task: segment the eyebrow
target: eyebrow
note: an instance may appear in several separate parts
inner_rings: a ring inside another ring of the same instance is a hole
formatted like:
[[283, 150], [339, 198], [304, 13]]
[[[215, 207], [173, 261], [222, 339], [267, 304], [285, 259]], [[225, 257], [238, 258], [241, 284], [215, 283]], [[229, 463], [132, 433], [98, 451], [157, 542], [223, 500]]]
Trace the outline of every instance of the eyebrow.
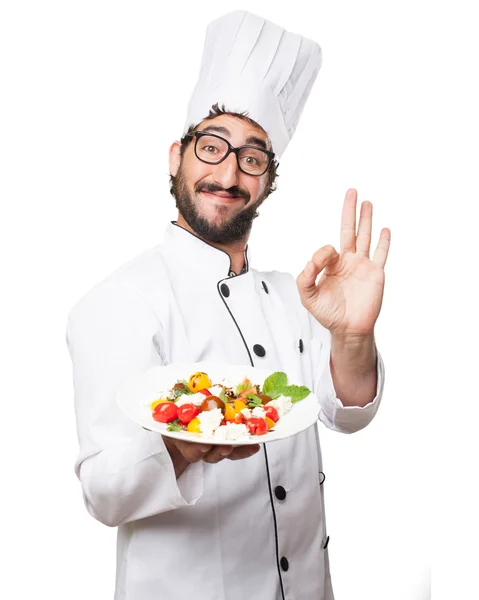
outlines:
[[[231, 133], [227, 128], [220, 126], [210, 125], [202, 129], [202, 131], [209, 132], [214, 132], [226, 136], [231, 137]], [[249, 136], [246, 140], [246, 144], [253, 144], [262, 148], [265, 150], [268, 150], [265, 140], [256, 136]]]

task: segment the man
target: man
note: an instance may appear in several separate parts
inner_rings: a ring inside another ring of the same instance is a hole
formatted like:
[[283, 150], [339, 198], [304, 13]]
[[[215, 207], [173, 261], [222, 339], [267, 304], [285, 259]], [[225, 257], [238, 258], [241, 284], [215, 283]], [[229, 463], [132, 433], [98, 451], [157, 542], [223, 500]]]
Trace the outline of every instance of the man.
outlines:
[[256, 211], [274, 187], [276, 160], [284, 150], [296, 126], [320, 64], [319, 46], [256, 16], [238, 11], [214, 21], [208, 29], [200, 79], [190, 102], [185, 136], [170, 147], [171, 184], [179, 212], [177, 221], [167, 224], [163, 243], [128, 263], [89, 292], [72, 310], [68, 324], [68, 343], [74, 367], [75, 398], [80, 447], [76, 467], [89, 513], [109, 526], [119, 526], [116, 599], [141, 600], [198, 598], [202, 600], [332, 600], [323, 494], [324, 478], [317, 426], [288, 439], [252, 447], [211, 446], [174, 441], [136, 425], [121, 413], [115, 402], [116, 391], [126, 378], [156, 365], [207, 360], [285, 371], [315, 392], [321, 403], [320, 419], [330, 428], [349, 433], [365, 427], [376, 413], [382, 392], [383, 366], [374, 344], [374, 325], [380, 311], [390, 230], [383, 229], [372, 261], [369, 257], [372, 204], [363, 203], [356, 233], [356, 192], [349, 189], [344, 203], [340, 254], [331, 245], [318, 249], [297, 279], [277, 271], [262, 273], [252, 270], [248, 239]]

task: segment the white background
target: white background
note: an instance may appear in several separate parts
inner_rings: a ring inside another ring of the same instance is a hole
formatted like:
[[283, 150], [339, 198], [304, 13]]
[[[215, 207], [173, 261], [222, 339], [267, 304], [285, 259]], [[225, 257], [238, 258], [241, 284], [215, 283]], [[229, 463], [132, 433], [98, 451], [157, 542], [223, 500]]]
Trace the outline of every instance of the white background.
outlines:
[[197, 77], [207, 22], [232, 9], [245, 8], [321, 43], [324, 64], [295, 135], [282, 160], [278, 189], [265, 203], [250, 240], [254, 266], [259, 270], [277, 269], [298, 274], [316, 249], [328, 243], [338, 246], [339, 216], [346, 188], [357, 187], [360, 198], [374, 202], [374, 244], [383, 225], [393, 230], [383, 309], [377, 325], [377, 341], [388, 371], [382, 407], [372, 425], [353, 436], [338, 435], [321, 427], [331, 564], [336, 600], [427, 600], [430, 596], [430, 565], [434, 559], [434, 599], [478, 599], [478, 538], [475, 429], [477, 334], [477, 261], [478, 73], [479, 47], [471, 2], [382, 1], [288, 2], [189, 2], [6, 1], [0, 7], [0, 126], [1, 360], [0, 421], [2, 505], [1, 546], [7, 557], [0, 582], [1, 598], [99, 599], [113, 598], [116, 532], [94, 521], [84, 509], [73, 466], [77, 450], [70, 362], [65, 343], [65, 316], [82, 295], [124, 262], [160, 242], [166, 222], [177, 217], [168, 186], [167, 148], [182, 132], [188, 99]]

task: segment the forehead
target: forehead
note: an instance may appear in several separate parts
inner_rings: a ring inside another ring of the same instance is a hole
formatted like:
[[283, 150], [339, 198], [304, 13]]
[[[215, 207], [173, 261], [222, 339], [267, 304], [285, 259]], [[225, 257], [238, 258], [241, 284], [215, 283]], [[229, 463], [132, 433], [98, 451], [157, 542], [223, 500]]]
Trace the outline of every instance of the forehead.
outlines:
[[233, 146], [237, 146], [245, 144], [251, 144], [258, 145], [267, 149], [271, 149], [271, 144], [265, 131], [261, 128], [243, 119], [230, 115], [220, 115], [212, 119], [203, 120], [196, 129], [203, 131], [210, 131], [228, 140]]

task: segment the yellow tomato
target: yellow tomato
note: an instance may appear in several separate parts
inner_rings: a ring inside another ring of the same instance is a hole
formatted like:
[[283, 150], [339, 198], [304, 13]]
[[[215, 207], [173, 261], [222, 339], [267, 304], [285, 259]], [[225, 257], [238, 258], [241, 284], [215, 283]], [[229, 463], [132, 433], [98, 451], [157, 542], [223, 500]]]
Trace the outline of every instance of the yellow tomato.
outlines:
[[206, 389], [212, 385], [212, 383], [206, 373], [202, 372], [197, 372], [190, 376], [188, 386], [191, 392], [195, 393], [201, 390]]
[[265, 417], [265, 420], [268, 426], [268, 430], [274, 427], [275, 423], [271, 418], [267, 417]]
[[187, 427], [187, 431], [195, 433], [201, 433], [200, 426], [201, 424], [199, 419], [198, 418], [194, 418], [188, 423]]
[[247, 407], [246, 403], [241, 400], [235, 400], [234, 403], [234, 407], [236, 414], [240, 413], [243, 409], [247, 408]]
[[235, 417], [238, 413], [235, 409], [232, 403], [226, 403], [224, 413], [224, 417], [226, 421], [233, 421]]

